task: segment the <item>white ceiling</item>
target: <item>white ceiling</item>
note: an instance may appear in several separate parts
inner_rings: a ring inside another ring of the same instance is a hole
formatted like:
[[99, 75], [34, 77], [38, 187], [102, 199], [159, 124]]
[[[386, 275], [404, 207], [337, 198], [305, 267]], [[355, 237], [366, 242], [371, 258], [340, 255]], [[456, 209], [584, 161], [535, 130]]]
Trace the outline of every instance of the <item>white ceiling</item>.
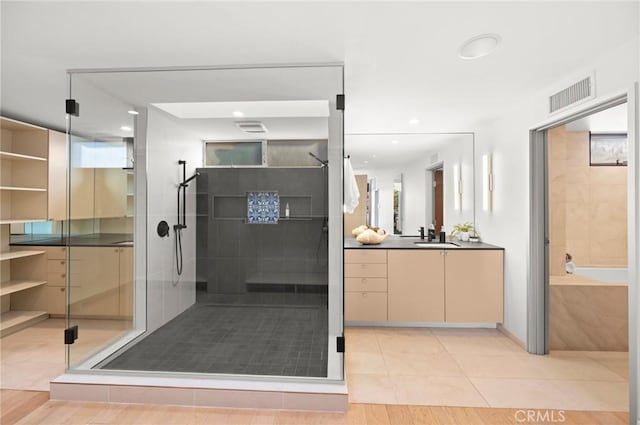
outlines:
[[[64, 129], [63, 99], [68, 97], [66, 69], [195, 66], [295, 63], [345, 63], [346, 120], [346, 133], [383, 133], [472, 131], [475, 122], [488, 119], [529, 95], [588, 65], [593, 58], [638, 36], [638, 2], [353, 2], [123, 2], [1, 2], [1, 111], [3, 115]], [[470, 37], [489, 32], [501, 34], [503, 43], [493, 54], [473, 61], [458, 59], [457, 48]], [[417, 125], [408, 124], [411, 117], [421, 120]], [[135, 96], [135, 85], [128, 91]]]

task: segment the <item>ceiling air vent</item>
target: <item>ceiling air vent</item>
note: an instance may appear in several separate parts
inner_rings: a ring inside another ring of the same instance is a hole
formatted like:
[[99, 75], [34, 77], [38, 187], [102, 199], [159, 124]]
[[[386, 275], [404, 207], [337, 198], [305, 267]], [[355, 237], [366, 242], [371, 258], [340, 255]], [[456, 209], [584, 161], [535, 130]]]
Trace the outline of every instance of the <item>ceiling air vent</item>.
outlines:
[[259, 121], [236, 121], [235, 124], [239, 129], [247, 133], [266, 133], [267, 130], [263, 123]]
[[554, 113], [560, 110], [584, 100], [594, 97], [593, 79], [591, 75], [585, 78], [564, 89], [557, 92], [549, 97], [549, 113]]

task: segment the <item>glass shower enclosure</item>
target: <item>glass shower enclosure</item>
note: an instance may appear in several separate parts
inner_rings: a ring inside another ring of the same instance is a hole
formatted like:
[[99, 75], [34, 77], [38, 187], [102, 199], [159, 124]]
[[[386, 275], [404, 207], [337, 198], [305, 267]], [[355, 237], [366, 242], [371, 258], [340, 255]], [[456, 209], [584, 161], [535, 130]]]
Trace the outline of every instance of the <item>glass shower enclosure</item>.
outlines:
[[343, 92], [342, 65], [295, 66], [140, 70], [86, 70], [69, 72], [69, 98], [79, 105], [79, 115], [69, 115], [68, 220], [67, 327], [78, 327], [78, 339], [67, 347], [68, 372], [216, 376], [269, 380], [343, 381], [343, 354], [338, 352], [337, 339], [343, 335], [342, 208], [343, 118], [335, 97]]

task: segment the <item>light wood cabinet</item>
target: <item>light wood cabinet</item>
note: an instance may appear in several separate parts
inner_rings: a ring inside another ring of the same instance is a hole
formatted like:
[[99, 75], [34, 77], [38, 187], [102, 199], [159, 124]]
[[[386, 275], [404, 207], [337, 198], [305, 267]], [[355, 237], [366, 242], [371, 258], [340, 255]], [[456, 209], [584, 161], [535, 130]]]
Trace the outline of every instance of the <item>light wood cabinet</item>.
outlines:
[[443, 260], [445, 251], [439, 250], [388, 250], [388, 267], [389, 271], [388, 284], [388, 321], [417, 322], [445, 322], [445, 292]]
[[388, 249], [354, 249], [345, 251], [345, 321], [430, 322], [435, 323], [501, 323], [503, 319], [503, 250], [476, 250]]
[[88, 317], [119, 316], [119, 248], [113, 247], [75, 247], [69, 247], [69, 260], [73, 263], [68, 272], [72, 294], [74, 290], [73, 285], [78, 287], [79, 296], [76, 303], [71, 305], [71, 315]]
[[95, 204], [94, 215], [99, 218], [118, 217], [125, 217], [127, 214], [127, 177], [126, 170], [115, 168], [96, 168], [94, 177], [95, 181]]
[[446, 302], [446, 322], [468, 322], [501, 323], [503, 319], [503, 251], [495, 250], [447, 250], [445, 260]]
[[133, 318], [133, 302], [134, 298], [133, 293], [134, 282], [133, 267], [133, 247], [120, 248], [119, 265], [119, 315], [128, 318]]
[[387, 321], [387, 250], [378, 249], [345, 250], [345, 266], [344, 270], [345, 282], [345, 321]]
[[48, 220], [67, 220], [67, 192], [66, 188], [67, 172], [67, 139], [66, 134], [49, 130], [49, 140], [48, 185]]

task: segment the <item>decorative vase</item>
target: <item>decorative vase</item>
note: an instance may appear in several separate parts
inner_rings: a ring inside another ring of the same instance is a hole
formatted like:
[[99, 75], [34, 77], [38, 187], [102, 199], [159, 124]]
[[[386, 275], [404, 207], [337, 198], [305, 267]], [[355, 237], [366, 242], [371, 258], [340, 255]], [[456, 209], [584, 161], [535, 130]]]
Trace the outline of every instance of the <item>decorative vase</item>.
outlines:
[[469, 241], [469, 232], [460, 232], [460, 239], [463, 241]]

